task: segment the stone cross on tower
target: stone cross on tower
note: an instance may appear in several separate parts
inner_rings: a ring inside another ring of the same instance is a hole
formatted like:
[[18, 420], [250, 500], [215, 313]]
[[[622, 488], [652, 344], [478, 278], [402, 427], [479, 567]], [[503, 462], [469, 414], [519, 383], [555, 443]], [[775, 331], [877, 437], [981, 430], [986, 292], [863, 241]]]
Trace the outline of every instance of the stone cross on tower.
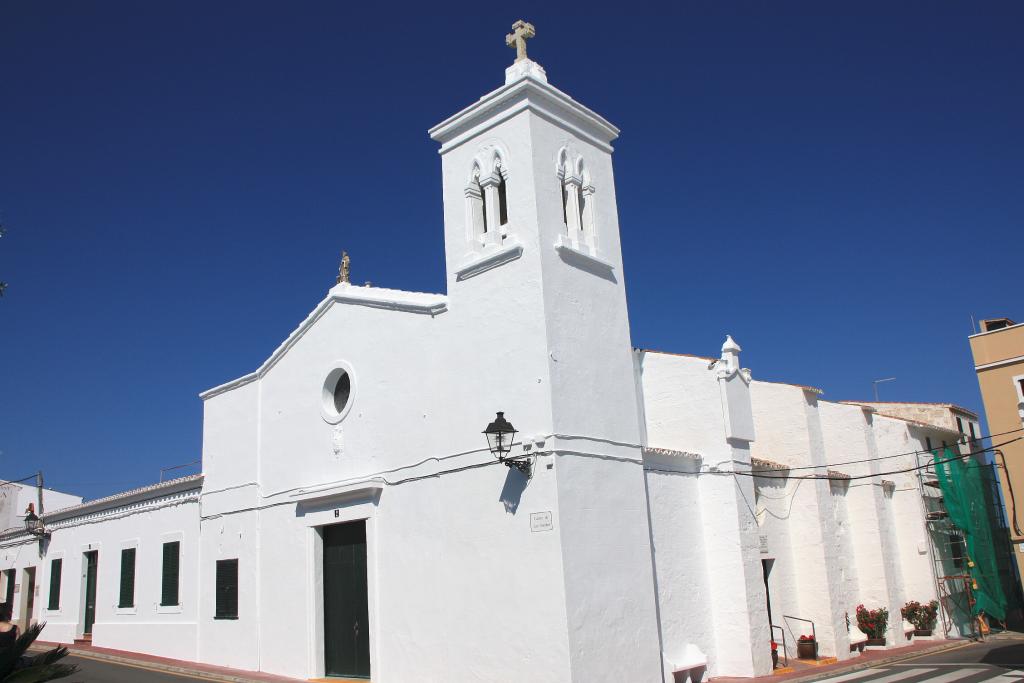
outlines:
[[509, 47], [516, 47], [517, 53], [516, 62], [528, 59], [526, 41], [531, 38], [535, 37], [535, 29], [533, 25], [523, 20], [518, 20], [513, 24], [512, 33], [506, 35], [506, 45]]

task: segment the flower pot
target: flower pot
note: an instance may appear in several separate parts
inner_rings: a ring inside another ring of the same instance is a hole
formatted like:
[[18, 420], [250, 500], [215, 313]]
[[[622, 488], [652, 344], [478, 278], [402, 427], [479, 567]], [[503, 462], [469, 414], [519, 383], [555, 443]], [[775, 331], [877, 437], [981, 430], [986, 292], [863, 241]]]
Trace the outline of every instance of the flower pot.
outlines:
[[771, 652], [773, 664], [773, 670], [777, 668], [778, 668], [778, 664], [779, 658], [778, 652], [776, 650], [772, 650]]
[[868, 638], [867, 643], [868, 646], [886, 646], [886, 638], [882, 638]]
[[797, 641], [797, 648], [798, 658], [803, 659], [817, 659], [817, 643], [813, 640], [806, 641]]
[[915, 629], [913, 633], [914, 636], [931, 636], [934, 630], [928, 627], [927, 629]]

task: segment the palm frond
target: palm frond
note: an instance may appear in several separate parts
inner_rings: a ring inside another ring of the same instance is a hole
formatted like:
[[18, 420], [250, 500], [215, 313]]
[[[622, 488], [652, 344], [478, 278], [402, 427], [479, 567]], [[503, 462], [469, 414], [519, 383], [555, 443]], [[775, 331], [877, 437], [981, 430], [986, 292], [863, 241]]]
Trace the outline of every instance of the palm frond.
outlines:
[[48, 665], [56, 662], [69, 654], [67, 647], [63, 646], [59, 646], [36, 655], [32, 660], [32, 665]]
[[15, 672], [2, 679], [3, 683], [40, 683], [67, 677], [75, 673], [80, 669], [75, 665], [55, 663], [41, 666], [33, 665]]
[[18, 637], [12, 645], [4, 648], [0, 648], [0, 680], [14, 671], [21, 657], [23, 657], [31, 645], [39, 635], [46, 623], [35, 623], [30, 626], [21, 634]]

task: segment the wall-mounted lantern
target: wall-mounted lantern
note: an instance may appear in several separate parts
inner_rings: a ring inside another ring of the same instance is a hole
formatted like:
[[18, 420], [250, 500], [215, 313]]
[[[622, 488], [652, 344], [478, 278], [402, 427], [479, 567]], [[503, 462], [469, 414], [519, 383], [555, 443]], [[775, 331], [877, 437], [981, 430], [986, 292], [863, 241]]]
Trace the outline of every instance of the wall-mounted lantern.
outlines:
[[48, 537], [49, 533], [45, 530], [43, 521], [35, 514], [34, 506], [31, 502], [26, 510], [26, 515], [24, 520], [26, 531], [35, 536], [42, 538]]
[[511, 451], [512, 445], [516, 431], [512, 424], [504, 418], [504, 413], [499, 410], [494, 421], [490, 423], [483, 432], [487, 438], [489, 450], [499, 461], [508, 467], [517, 469], [527, 477], [531, 476], [531, 462], [527, 459], [517, 459], [508, 457]]

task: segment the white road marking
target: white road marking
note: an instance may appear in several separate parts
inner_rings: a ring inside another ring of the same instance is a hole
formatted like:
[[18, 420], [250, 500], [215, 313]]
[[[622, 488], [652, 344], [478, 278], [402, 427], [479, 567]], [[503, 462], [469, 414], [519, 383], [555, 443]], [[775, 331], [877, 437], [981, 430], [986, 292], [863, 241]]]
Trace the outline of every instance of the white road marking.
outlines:
[[[872, 680], [870, 683], [894, 683], [908, 678], [935, 671], [935, 668], [914, 668], [898, 672]], [[886, 669], [874, 668], [843, 675], [832, 678], [825, 679], [820, 683], [843, 683], [847, 681], [853, 681], [885, 671]]]
[[1009, 683], [1013, 682], [1024, 681], [1024, 671], [1011, 671], [978, 681], [977, 683]]
[[983, 668], [962, 668], [956, 671], [952, 671], [936, 677], [926, 679], [923, 683], [954, 683], [965, 679], [969, 677], [984, 673], [990, 670]]

